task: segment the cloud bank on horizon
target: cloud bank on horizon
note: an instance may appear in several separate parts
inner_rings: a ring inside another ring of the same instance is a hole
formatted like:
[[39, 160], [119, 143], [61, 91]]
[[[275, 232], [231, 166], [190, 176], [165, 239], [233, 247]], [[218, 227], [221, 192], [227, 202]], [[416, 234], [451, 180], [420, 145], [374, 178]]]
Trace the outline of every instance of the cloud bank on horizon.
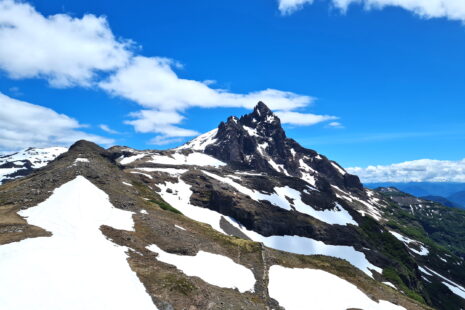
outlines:
[[[331, 4], [337, 9], [344, 13], [347, 11], [350, 5], [355, 4], [363, 5], [366, 10], [381, 9], [390, 6], [398, 7], [410, 11], [423, 18], [446, 18], [452, 20], [458, 20], [465, 24], [465, 1], [461, 0], [330, 0]], [[301, 9], [306, 5], [312, 4], [315, 0], [278, 0], [279, 9], [281, 13], [286, 15], [291, 14]]]
[[465, 182], [465, 158], [457, 161], [423, 159], [403, 162], [401, 163], [386, 165], [369, 166], [365, 168], [359, 167], [346, 168], [347, 171], [352, 174], [358, 175], [363, 183], [392, 182]]
[[[39, 78], [47, 80], [50, 86], [59, 88], [74, 87], [85, 87], [102, 90], [111, 95], [118, 96], [137, 103], [141, 109], [130, 114], [125, 123], [133, 126], [135, 131], [141, 133], [152, 133], [156, 135], [150, 142], [154, 144], [165, 144], [175, 142], [180, 142], [183, 138], [198, 135], [197, 131], [180, 127], [186, 110], [193, 107], [207, 108], [222, 107], [241, 107], [250, 109], [260, 100], [265, 102], [272, 109], [281, 113], [284, 123], [299, 125], [310, 125], [338, 118], [334, 116], [298, 112], [309, 106], [315, 101], [313, 97], [275, 89], [266, 89], [242, 94], [212, 87], [211, 83], [182, 78], [175, 72], [179, 65], [174, 60], [162, 57], [137, 55], [134, 50], [134, 42], [128, 39], [119, 39], [113, 33], [105, 17], [87, 14], [80, 18], [64, 14], [45, 16], [28, 3], [11, 0], [0, 0], [0, 67], [11, 79]], [[0, 149], [15, 149], [19, 143], [9, 139], [2, 139], [0, 143]], [[16, 113], [0, 124], [0, 129], [13, 125], [11, 120], [22, 117]], [[20, 102], [3, 95], [1, 104], [8, 102]], [[36, 140], [25, 141], [26, 133], [22, 141], [27, 145], [35, 145]], [[47, 130], [51, 131], [59, 129], [51, 125]], [[47, 121], [42, 126], [47, 127]]]

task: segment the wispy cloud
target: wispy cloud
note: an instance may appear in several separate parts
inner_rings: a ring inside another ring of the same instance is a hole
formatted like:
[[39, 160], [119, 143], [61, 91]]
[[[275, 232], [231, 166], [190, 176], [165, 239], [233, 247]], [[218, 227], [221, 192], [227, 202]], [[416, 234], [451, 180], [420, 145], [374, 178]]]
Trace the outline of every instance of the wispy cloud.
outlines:
[[99, 127], [102, 130], [108, 133], [113, 134], [119, 134], [121, 133], [117, 131], [110, 128], [108, 125], [104, 124], [100, 124]]
[[364, 183], [387, 182], [441, 182], [445, 181], [452, 182], [465, 182], [465, 158], [457, 161], [436, 160], [428, 159], [423, 159], [382, 166], [383, 165], [373, 166], [369, 166], [365, 168], [359, 167], [346, 168], [347, 171], [352, 174], [358, 175]]
[[[122, 97], [135, 102], [141, 106], [141, 110], [130, 114], [133, 119], [126, 121], [138, 132], [149, 132], [159, 135], [152, 143], [171, 141], [169, 139], [191, 136], [198, 133], [194, 130], [181, 128], [181, 122], [187, 109], [194, 107], [206, 108], [221, 107], [237, 107], [252, 108], [259, 100], [263, 101], [273, 109], [282, 112], [284, 122], [297, 125], [311, 125], [336, 118], [332, 116], [302, 113], [302, 109], [311, 105], [313, 97], [275, 89], [267, 89], [243, 93], [236, 93], [225, 89], [213, 88], [214, 81], [210, 80], [200, 81], [181, 78], [176, 71], [181, 65], [174, 60], [160, 57], [148, 57], [135, 54], [131, 48], [133, 44], [131, 40], [118, 39], [113, 33], [105, 17], [87, 14], [80, 18], [64, 14], [44, 16], [28, 3], [11, 0], [0, 0], [0, 40], [2, 47], [0, 51], [0, 68], [13, 79], [34, 78], [44, 78], [54, 87], [98, 87], [112, 95]], [[156, 116], [164, 114], [171, 116], [163, 120]], [[300, 117], [296, 118], [293, 113], [298, 113]]]
[[[439, 18], [443, 17], [452, 20], [457, 20], [465, 23], [465, 1], [461, 0], [330, 0], [329, 2], [343, 13], [347, 11], [348, 7], [353, 4], [363, 5], [366, 10], [379, 9], [389, 6], [399, 7], [412, 12], [417, 15], [423, 18]], [[306, 5], [312, 4], [314, 0], [278, 0], [279, 9], [282, 14], [287, 15], [291, 14], [298, 10], [302, 9]]]
[[28, 146], [43, 147], [61, 145], [69, 145], [80, 139], [84, 139], [107, 145], [113, 143], [113, 140], [100, 136], [89, 134], [82, 131], [83, 125], [76, 120], [66, 115], [58, 113], [51, 109], [45, 107], [14, 99], [1, 93], [0, 94], [0, 150], [14, 151]]
[[291, 111], [279, 111], [275, 114], [280, 118], [281, 122], [285, 124], [289, 124], [305, 126], [314, 125], [323, 122], [331, 120], [337, 119], [338, 117], [327, 115], [318, 115], [307, 113], [303, 113]]

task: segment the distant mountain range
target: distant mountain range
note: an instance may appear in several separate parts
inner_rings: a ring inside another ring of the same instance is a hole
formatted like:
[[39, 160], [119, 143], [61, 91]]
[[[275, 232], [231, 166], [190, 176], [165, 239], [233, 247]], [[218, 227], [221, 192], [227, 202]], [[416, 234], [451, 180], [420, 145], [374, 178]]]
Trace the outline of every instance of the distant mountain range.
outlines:
[[442, 203], [447, 206], [454, 207], [465, 208], [465, 183], [447, 182], [407, 182], [403, 183], [399, 182], [380, 182], [378, 183], [365, 183], [364, 186], [373, 189], [379, 187], [394, 187], [402, 191], [418, 197]]

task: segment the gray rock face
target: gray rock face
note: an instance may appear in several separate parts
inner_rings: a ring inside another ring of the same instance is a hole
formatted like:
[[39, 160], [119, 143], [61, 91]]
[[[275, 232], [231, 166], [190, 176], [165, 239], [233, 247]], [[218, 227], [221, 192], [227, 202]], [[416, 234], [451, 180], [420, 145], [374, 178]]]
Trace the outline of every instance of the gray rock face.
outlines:
[[215, 142], [205, 147], [205, 153], [221, 160], [239, 169], [260, 171], [270, 173], [281, 173], [289, 176], [302, 177], [304, 173], [309, 173], [321, 183], [321, 187], [325, 187], [325, 181], [342, 188], [353, 188], [362, 190], [362, 186], [358, 177], [347, 173], [339, 166], [313, 150], [304, 148], [292, 139], [286, 137], [279, 118], [263, 103], [259, 102], [252, 113], [243, 116], [239, 119], [235, 117], [229, 117], [227, 121], [220, 123], [215, 137]]

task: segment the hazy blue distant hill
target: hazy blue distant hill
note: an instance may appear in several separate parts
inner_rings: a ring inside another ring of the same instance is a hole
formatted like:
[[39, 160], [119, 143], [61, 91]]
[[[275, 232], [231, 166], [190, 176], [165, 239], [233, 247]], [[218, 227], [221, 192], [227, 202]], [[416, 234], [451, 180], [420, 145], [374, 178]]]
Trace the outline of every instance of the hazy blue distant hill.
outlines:
[[440, 203], [445, 206], [451, 207], [462, 208], [463, 208], [463, 205], [460, 204], [449, 200], [450, 199], [444, 198], [446, 197], [431, 195], [426, 195], [428, 196], [424, 196], [420, 197], [420, 198]]
[[459, 191], [447, 197], [450, 201], [461, 206], [461, 207], [465, 208], [465, 191]]
[[451, 200], [449, 197], [454, 194], [460, 192], [465, 191], [465, 183], [443, 182], [408, 182], [404, 183], [398, 182], [382, 182], [378, 183], [369, 183], [363, 184], [367, 187], [373, 189], [379, 187], [396, 187], [402, 191], [418, 197], [427, 196], [439, 196], [444, 197]]

